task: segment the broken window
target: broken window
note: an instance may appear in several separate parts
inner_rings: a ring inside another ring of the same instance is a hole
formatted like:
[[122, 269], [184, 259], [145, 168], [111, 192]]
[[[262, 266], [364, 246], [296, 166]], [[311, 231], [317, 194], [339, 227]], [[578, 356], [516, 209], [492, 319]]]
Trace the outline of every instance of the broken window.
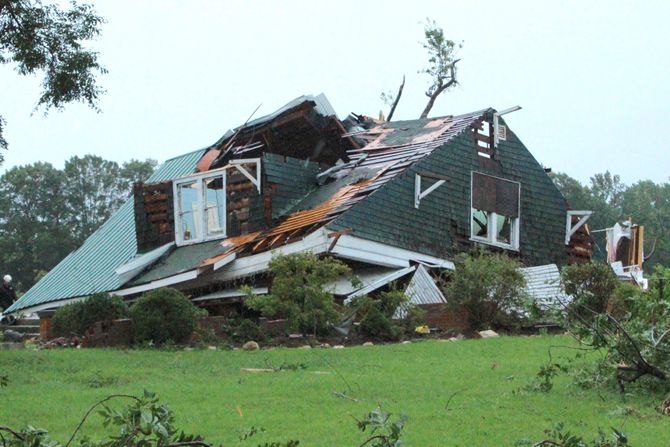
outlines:
[[176, 242], [180, 245], [224, 237], [226, 233], [226, 169], [211, 172], [175, 181], [175, 195], [176, 199], [175, 216], [177, 230], [176, 235]]
[[225, 235], [225, 229], [223, 225], [225, 221], [225, 213], [226, 197], [224, 189], [225, 185], [224, 176], [218, 177], [204, 180], [205, 192], [206, 234], [208, 238], [219, 235]]
[[472, 176], [471, 235], [472, 239], [478, 241], [507, 248], [518, 249], [519, 237], [519, 202], [520, 184], [515, 182], [479, 173], [473, 171]]

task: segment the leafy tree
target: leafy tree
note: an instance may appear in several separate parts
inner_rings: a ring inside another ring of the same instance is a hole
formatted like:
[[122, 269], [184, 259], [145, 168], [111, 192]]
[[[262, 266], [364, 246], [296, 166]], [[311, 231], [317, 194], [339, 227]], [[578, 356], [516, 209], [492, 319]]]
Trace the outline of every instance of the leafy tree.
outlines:
[[[655, 265], [670, 265], [670, 229], [667, 224], [670, 219], [670, 183], [655, 183], [649, 180], [641, 181], [629, 186], [623, 184], [618, 176], [607, 172], [592, 176], [589, 183], [585, 185], [563, 173], [552, 174], [553, 181], [561, 191], [572, 209], [583, 209], [595, 211], [589, 222], [590, 229], [602, 229], [610, 227], [616, 222], [632, 217], [634, 222], [645, 226], [645, 247], [648, 255], [653, 254], [645, 265], [645, 270], [651, 272]], [[597, 246], [594, 256], [598, 258], [605, 258], [605, 232], [592, 234]]]
[[98, 156], [92, 155], [86, 155], [82, 157], [74, 156], [65, 162], [66, 190], [68, 213], [70, 220], [70, 225], [78, 242], [82, 242], [103, 223], [131, 196], [133, 182], [142, 181], [149, 177], [155, 168], [156, 161], [151, 159], [143, 161], [133, 160], [126, 162], [120, 167], [116, 162], [105, 160]]
[[670, 265], [670, 209], [670, 183], [657, 183], [648, 180], [638, 182], [628, 187], [622, 194], [622, 216], [632, 216], [635, 221], [645, 226], [645, 237], [647, 241], [646, 248], [650, 255], [649, 262], [645, 264], [646, 271], [653, 271], [655, 265]]
[[129, 197], [132, 193], [132, 188], [134, 183], [143, 182], [147, 180], [153, 173], [157, 165], [157, 161], [154, 159], [139, 160], [135, 159], [131, 159], [130, 161], [125, 162], [121, 165], [120, 172], [121, 189], [126, 192], [126, 196]]
[[456, 72], [456, 63], [460, 60], [456, 58], [458, 49], [462, 48], [464, 42], [458, 43], [446, 38], [442, 28], [438, 26], [434, 20], [427, 19], [424, 29], [425, 42], [422, 43], [423, 48], [427, 50], [429, 55], [428, 65], [418, 73], [425, 73], [431, 77], [431, 85], [425, 93], [429, 100], [419, 118], [427, 118], [427, 117], [437, 98], [440, 94], [457, 85]]
[[77, 241], [81, 242], [87, 237], [117, 209], [124, 202], [124, 196], [120, 188], [120, 170], [117, 162], [105, 160], [98, 156], [92, 155], [86, 155], [82, 158], [75, 156], [65, 162], [64, 172], [66, 177], [66, 190], [68, 213], [71, 220], [71, 226]]
[[74, 249], [116, 210], [131, 193], [131, 181], [148, 176], [155, 165], [155, 160], [138, 161], [132, 160], [119, 167], [117, 163], [104, 160], [96, 156], [87, 155], [83, 157], [74, 157], [67, 161], [64, 170], [59, 170], [47, 163], [38, 163], [12, 168], [0, 177], [0, 268], [3, 273], [12, 273], [19, 291], [25, 291]]
[[[106, 69], [98, 63], [98, 53], [85, 48], [84, 43], [96, 37], [100, 32], [99, 27], [104, 21], [90, 5], [72, 2], [70, 9], [62, 9], [57, 5], [43, 5], [40, 0], [0, 0], [0, 64], [13, 63], [19, 75], [30, 75], [43, 71], [42, 90], [36, 108], [44, 106], [46, 110], [51, 108], [62, 109], [67, 102], [82, 101], [97, 110], [98, 97], [104, 92], [96, 83], [96, 75], [106, 73]], [[0, 116], [0, 149], [7, 149], [7, 141], [1, 136], [5, 121]]]
[[338, 260], [329, 257], [319, 258], [311, 253], [298, 253], [287, 255], [280, 255], [275, 257], [270, 261], [269, 268], [274, 278], [270, 294], [263, 296], [254, 296], [247, 287], [249, 298], [246, 302], [247, 306], [261, 312], [263, 316], [286, 318], [291, 329], [315, 335], [326, 333], [331, 325], [340, 318], [340, 313], [337, 307], [332, 294], [325, 288], [326, 284], [337, 279], [342, 276], [351, 276], [351, 269], [345, 264]]
[[490, 254], [484, 251], [471, 254], [462, 254], [456, 257], [455, 271], [447, 273], [445, 292], [449, 306], [455, 310], [466, 309], [468, 316], [468, 322], [471, 329], [477, 330], [508, 323], [513, 316], [522, 308], [526, 300], [525, 287], [525, 279], [518, 269], [519, 263], [503, 254]]
[[48, 163], [39, 162], [31, 165], [11, 168], [0, 177], [0, 267], [3, 273], [11, 273], [16, 282], [17, 290], [24, 291], [32, 285], [40, 271], [49, 270], [76, 246], [69, 227], [65, 193], [65, 175]]

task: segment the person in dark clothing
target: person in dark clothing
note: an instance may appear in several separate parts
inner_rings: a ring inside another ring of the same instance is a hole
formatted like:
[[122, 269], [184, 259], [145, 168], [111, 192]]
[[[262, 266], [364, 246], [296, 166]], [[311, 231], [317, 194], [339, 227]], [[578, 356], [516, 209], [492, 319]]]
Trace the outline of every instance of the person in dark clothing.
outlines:
[[[16, 293], [14, 289], [11, 284], [12, 278], [10, 275], [5, 275], [3, 279], [2, 284], [0, 287], [0, 310], [4, 310], [11, 306], [17, 299]], [[9, 320], [10, 324], [13, 318]]]

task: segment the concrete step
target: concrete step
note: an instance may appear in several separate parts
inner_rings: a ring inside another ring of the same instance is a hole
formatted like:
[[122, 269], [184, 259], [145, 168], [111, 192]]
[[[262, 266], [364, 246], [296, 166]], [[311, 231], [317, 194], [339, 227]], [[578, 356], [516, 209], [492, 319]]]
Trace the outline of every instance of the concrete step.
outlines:
[[4, 342], [0, 342], [0, 350], [11, 350], [24, 349], [25, 347], [24, 343]]
[[24, 319], [18, 319], [16, 322], [17, 325], [19, 325], [34, 326], [39, 328], [40, 324], [40, 320], [36, 318], [28, 318]]
[[19, 333], [26, 334], [32, 334], [36, 333], [39, 334], [39, 326], [27, 325], [20, 325], [0, 325], [0, 332], [4, 332], [6, 330], [12, 330]]

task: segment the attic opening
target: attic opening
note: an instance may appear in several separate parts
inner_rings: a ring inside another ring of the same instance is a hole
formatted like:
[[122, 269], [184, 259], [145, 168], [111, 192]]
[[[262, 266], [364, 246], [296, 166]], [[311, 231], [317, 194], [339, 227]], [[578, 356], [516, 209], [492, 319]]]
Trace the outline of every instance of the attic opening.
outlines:
[[493, 159], [495, 154], [495, 148], [493, 135], [494, 133], [493, 124], [486, 120], [480, 120], [473, 125], [472, 130], [476, 150], [478, 155], [485, 158]]
[[258, 157], [263, 153], [271, 153], [316, 162], [324, 168], [332, 167], [338, 160], [348, 161], [347, 151], [358, 147], [350, 137], [342, 138], [346, 131], [325, 98], [321, 96], [313, 98], [302, 97], [288, 104], [275, 113], [251, 121], [224, 136], [214, 147], [219, 151], [207, 165], [212, 168], [218, 168], [239, 157]]

